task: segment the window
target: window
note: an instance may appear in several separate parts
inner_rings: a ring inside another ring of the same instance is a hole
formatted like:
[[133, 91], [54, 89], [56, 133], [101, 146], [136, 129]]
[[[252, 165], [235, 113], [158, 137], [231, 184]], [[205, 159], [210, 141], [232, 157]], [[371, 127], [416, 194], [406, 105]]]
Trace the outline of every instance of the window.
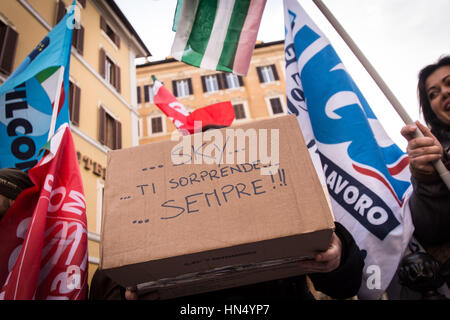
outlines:
[[115, 37], [115, 34], [113, 30], [107, 25], [106, 28], [105, 32], [108, 36], [110, 39], [114, 41]]
[[210, 75], [206, 76], [202, 76], [203, 91], [206, 92], [215, 92], [219, 90], [219, 83], [217, 75]]
[[261, 72], [263, 80], [264, 83], [271, 82], [273, 82], [275, 79], [272, 69], [269, 67], [263, 67], [262, 69], [261, 67]]
[[230, 73], [229, 73], [225, 75], [226, 80], [227, 88], [231, 89], [240, 87], [241, 86], [239, 77], [237, 75]]
[[120, 38], [114, 31], [107, 23], [105, 19], [101, 16], [100, 19], [100, 27], [114, 44], [118, 47], [116, 48], [120, 48]]
[[270, 66], [257, 67], [258, 78], [259, 78], [260, 83], [266, 83], [273, 82], [279, 80], [278, 74], [275, 65], [268, 65]]
[[81, 89], [72, 82], [70, 80], [69, 85], [69, 110], [70, 120], [74, 125], [79, 126], [80, 116], [80, 101]]
[[217, 76], [213, 75], [215, 76], [207, 76], [205, 79], [207, 92], [214, 92], [219, 90], [218, 81]]
[[179, 80], [181, 81], [177, 81], [176, 84], [177, 89], [178, 97], [184, 97], [189, 95], [189, 89], [187, 80]]
[[17, 45], [18, 33], [9, 26], [4, 23], [0, 20], [0, 72], [5, 73], [3, 74], [9, 75], [12, 71], [13, 67], [16, 48]]
[[238, 120], [247, 118], [244, 106], [243, 104], [237, 104], [233, 105], [233, 106], [235, 114], [235, 119]]
[[172, 81], [173, 94], [177, 97], [186, 97], [192, 94], [193, 94], [192, 81], [189, 77], [188, 79], [176, 80]]
[[114, 80], [115, 74], [114, 75], [115, 70], [115, 66], [113, 62], [108, 58], [106, 56], [105, 63], [105, 80], [110, 83], [113, 84], [114, 84]]
[[151, 85], [145, 85], [144, 88], [144, 101], [147, 102], [153, 103], [154, 94], [153, 93], [153, 86]]
[[162, 116], [155, 116], [157, 117], [153, 117], [149, 118], [150, 122], [149, 121], [150, 127], [150, 134], [156, 134], [164, 132]]
[[284, 113], [284, 110], [281, 103], [281, 99], [278, 97], [274, 98], [271, 98], [269, 99], [272, 112], [273, 115], [280, 114]]
[[203, 76], [201, 77], [202, 83], [203, 92], [207, 93], [211, 92], [215, 92], [219, 90], [231, 88], [237, 88], [243, 85], [243, 81], [242, 77], [233, 74], [221, 73], [216, 74]]
[[121, 123], [115, 119], [108, 113], [107, 113], [103, 107], [100, 107], [99, 112], [99, 134], [98, 138], [99, 142], [105, 145], [113, 150], [122, 148], [122, 132]]
[[106, 54], [104, 48], [100, 49], [100, 56], [99, 54], [100, 59], [99, 66], [100, 70], [99, 71], [101, 76], [108, 82], [120, 93], [121, 89], [120, 67], [115, 64]]

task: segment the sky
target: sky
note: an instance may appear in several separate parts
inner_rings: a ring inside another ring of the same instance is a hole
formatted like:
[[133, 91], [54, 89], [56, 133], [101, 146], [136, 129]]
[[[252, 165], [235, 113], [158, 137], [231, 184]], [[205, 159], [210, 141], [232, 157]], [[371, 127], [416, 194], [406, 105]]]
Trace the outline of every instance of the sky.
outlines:
[[[378, 73], [413, 120], [421, 120], [417, 99], [417, 74], [422, 67], [435, 62], [441, 55], [450, 54], [450, 0], [323, 0], [324, 3], [341, 24]], [[328, 38], [350, 74], [388, 134], [403, 151], [406, 147], [406, 142], [400, 134], [403, 121], [358, 60], [321, 12], [311, 0], [298, 0], [302, 6], [316, 24]], [[177, 0], [115, 0], [133, 26], [152, 54], [149, 61], [161, 60], [169, 56], [175, 33], [171, 31]], [[257, 39], [267, 42], [284, 40], [284, 14], [282, 0], [267, 0]], [[136, 63], [143, 63], [141, 59]]]

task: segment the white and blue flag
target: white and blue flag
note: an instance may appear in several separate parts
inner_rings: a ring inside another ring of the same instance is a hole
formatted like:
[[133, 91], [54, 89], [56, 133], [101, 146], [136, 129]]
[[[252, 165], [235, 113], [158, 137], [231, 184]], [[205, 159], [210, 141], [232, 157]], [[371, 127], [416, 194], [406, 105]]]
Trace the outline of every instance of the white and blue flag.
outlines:
[[387, 135], [370, 107], [343, 65], [329, 41], [313, 22], [296, 0], [284, 0], [285, 30], [286, 85], [288, 112], [296, 115], [319, 177], [328, 190], [335, 219], [346, 227], [352, 235], [365, 256], [364, 275], [358, 297], [362, 299], [379, 299], [390, 284], [413, 233], [413, 227], [407, 200], [411, 190], [408, 157]]

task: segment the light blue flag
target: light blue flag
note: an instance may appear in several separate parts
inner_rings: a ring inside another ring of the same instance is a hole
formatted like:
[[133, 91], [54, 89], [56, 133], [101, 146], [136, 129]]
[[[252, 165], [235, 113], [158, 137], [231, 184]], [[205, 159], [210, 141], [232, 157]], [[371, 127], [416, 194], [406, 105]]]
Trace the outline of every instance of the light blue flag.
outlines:
[[390, 283], [405, 252], [414, 230], [407, 201], [411, 191], [408, 157], [388, 136], [326, 37], [306, 13], [296, 0], [284, 0], [285, 30], [286, 34], [285, 45], [287, 103], [289, 112], [296, 115], [319, 177], [324, 187], [328, 191], [335, 220], [341, 223], [352, 234], [365, 257], [365, 264], [359, 297], [363, 299], [379, 299]]
[[[21, 64], [8, 78], [0, 88], [0, 168], [11, 167], [16, 167], [23, 170], [28, 170], [36, 164], [42, 155], [38, 152], [47, 142], [50, 136], [64, 123], [69, 123], [69, 113], [68, 104], [70, 60], [72, 39], [75, 19], [75, 0], [64, 18], [59, 22], [24, 60]], [[53, 107], [58, 96], [60, 96], [55, 106], [55, 113]]]

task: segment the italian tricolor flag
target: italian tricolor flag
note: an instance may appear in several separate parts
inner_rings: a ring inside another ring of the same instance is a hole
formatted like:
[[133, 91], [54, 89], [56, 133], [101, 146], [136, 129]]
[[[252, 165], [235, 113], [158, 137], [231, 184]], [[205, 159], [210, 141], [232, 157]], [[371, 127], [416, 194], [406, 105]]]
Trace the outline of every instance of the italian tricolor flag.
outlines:
[[247, 75], [266, 0], [184, 0], [177, 26], [177, 30], [171, 53], [174, 58], [185, 63], [208, 70], [216, 70], [235, 73], [241, 75]]
[[[57, 115], [60, 112], [65, 100], [65, 95], [63, 79], [64, 68], [59, 66], [54, 66], [56, 67], [51, 67], [44, 70], [37, 74], [36, 78], [43, 88], [47, 94], [49, 98], [53, 109], [54, 107], [55, 99], [59, 96], [59, 100], [57, 108]], [[59, 95], [58, 92], [58, 87], [59, 89]]]

